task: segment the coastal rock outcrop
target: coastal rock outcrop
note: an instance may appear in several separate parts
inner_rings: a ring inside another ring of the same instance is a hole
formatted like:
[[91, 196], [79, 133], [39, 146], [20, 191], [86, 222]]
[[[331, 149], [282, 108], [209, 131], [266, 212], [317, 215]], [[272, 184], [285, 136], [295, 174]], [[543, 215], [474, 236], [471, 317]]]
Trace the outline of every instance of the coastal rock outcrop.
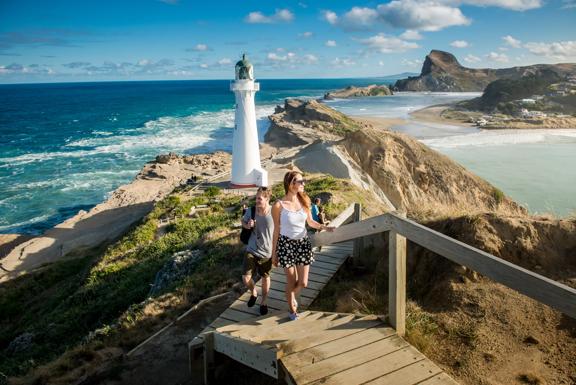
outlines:
[[563, 77], [576, 70], [576, 64], [559, 64], [551, 65], [545, 64], [499, 69], [473, 69], [462, 66], [453, 54], [443, 51], [433, 50], [426, 56], [420, 76], [398, 80], [392, 89], [402, 91], [425, 91], [448, 92], [482, 92], [488, 84], [498, 79], [517, 79], [542, 70], [550, 70]]
[[393, 94], [389, 87], [384, 85], [374, 85], [376, 84], [362, 87], [349, 86], [343, 89], [338, 90], [325, 93], [323, 99], [326, 100], [331, 100], [337, 98], [366, 97], [369, 96], [387, 96]]
[[343, 142], [348, 153], [376, 182], [396, 208], [406, 211], [414, 216], [431, 216], [477, 211], [498, 211], [516, 214], [525, 214], [525, 210], [507, 197], [496, 188], [447, 157], [429, 148], [410, 136], [400, 133], [366, 128], [349, 134]]
[[265, 136], [265, 141], [269, 144], [276, 147], [289, 147], [302, 145], [312, 143], [317, 140], [337, 140], [342, 138], [346, 133], [354, 131], [362, 127], [357, 122], [343, 114], [315, 100], [310, 100], [306, 101], [297, 99], [287, 99], [283, 107], [280, 106], [276, 107], [275, 113], [269, 117], [271, 123], [270, 127]]

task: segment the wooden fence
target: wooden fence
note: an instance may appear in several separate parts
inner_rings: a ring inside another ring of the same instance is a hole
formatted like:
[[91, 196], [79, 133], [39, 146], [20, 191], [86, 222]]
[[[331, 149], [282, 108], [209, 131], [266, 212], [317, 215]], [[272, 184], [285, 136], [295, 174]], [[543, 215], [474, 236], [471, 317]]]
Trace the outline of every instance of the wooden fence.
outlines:
[[337, 227], [333, 232], [316, 233], [312, 237], [313, 246], [321, 246], [360, 238], [389, 231], [389, 321], [400, 336], [405, 334], [406, 274], [406, 245], [407, 239], [456, 263], [471, 269], [487, 277], [576, 319], [576, 289], [567, 286], [456, 240], [408, 219], [396, 213], [388, 213], [338, 227], [348, 219], [359, 219], [359, 205], [350, 205], [345, 211], [348, 215], [340, 215], [341, 221], [330, 224]]

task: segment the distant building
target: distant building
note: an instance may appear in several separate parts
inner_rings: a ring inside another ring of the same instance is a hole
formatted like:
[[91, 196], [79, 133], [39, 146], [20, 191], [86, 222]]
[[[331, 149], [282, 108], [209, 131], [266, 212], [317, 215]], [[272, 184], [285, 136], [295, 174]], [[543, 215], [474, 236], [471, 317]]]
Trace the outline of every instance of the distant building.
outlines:
[[521, 99], [521, 103], [527, 105], [534, 105], [536, 102], [536, 100], [529, 98], [524, 98], [526, 99]]
[[522, 110], [521, 108], [520, 115], [521, 117], [526, 119], [535, 118], [543, 118], [547, 116], [548, 115], [540, 111], [530, 111], [528, 110], [523, 108]]

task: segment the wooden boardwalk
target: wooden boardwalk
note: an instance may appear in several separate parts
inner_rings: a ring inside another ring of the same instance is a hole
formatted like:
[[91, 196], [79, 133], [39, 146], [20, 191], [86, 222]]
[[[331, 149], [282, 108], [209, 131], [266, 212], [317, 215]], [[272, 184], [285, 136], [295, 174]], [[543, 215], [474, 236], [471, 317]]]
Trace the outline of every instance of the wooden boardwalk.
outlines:
[[280, 314], [219, 327], [206, 338], [207, 346], [240, 362], [275, 378], [283, 378], [287, 384], [346, 384], [435, 385], [439, 384], [458, 385], [455, 381], [403, 339], [377, 316], [361, 316], [346, 314], [307, 311], [302, 313], [298, 321], [289, 321], [285, 315]]
[[358, 384], [363, 383], [401, 385], [435, 385], [439, 384], [454, 385], [458, 384], [402, 338], [377, 316], [366, 316], [310, 311], [305, 311], [325, 285], [353, 252], [353, 241], [325, 246], [315, 253], [315, 262], [311, 267], [308, 287], [301, 292], [299, 301], [300, 319], [294, 322], [288, 319], [288, 308], [284, 295], [286, 277], [283, 269], [275, 268], [271, 274], [271, 287], [268, 302], [270, 313], [260, 317], [258, 303], [252, 308], [247, 308], [247, 302], [251, 294], [247, 292], [241, 296], [197, 337], [189, 345], [191, 357], [196, 356], [195, 351], [204, 351], [205, 369], [208, 383], [210, 369], [214, 363], [214, 352], [224, 354], [246, 365], [276, 378], [282, 378], [287, 384]]
[[[353, 241], [322, 247], [320, 251], [315, 251], [315, 261], [311, 266], [308, 287], [301, 291], [299, 301], [299, 310], [306, 309], [313, 301], [323, 287], [351, 254], [353, 250]], [[192, 354], [195, 349], [202, 348], [203, 336], [219, 327], [260, 317], [259, 310], [259, 298], [256, 305], [250, 309], [247, 305], [251, 293], [247, 292], [241, 296], [224, 312], [213, 322], [208, 326], [193, 340], [188, 344]], [[273, 268], [271, 275], [271, 286], [268, 300], [269, 314], [273, 314], [277, 312], [287, 315], [288, 307], [285, 298], [284, 290], [286, 278], [283, 268]], [[261, 292], [261, 281], [257, 285], [259, 294]]]

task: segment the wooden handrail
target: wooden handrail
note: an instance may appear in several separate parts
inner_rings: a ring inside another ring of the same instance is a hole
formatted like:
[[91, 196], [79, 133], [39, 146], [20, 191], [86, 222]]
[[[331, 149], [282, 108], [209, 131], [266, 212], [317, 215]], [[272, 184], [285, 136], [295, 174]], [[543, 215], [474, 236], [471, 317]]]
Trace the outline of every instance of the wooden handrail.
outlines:
[[[576, 319], [576, 290], [570, 287], [538, 274], [468, 245], [410, 220], [393, 213], [387, 213], [382, 215], [339, 227], [332, 232], [321, 232], [312, 236], [312, 242], [315, 247], [340, 242], [383, 232], [391, 231], [406, 238], [411, 241], [456, 263], [467, 267], [491, 279], [553, 308], [571, 317]], [[390, 250], [390, 254], [398, 252]]]

